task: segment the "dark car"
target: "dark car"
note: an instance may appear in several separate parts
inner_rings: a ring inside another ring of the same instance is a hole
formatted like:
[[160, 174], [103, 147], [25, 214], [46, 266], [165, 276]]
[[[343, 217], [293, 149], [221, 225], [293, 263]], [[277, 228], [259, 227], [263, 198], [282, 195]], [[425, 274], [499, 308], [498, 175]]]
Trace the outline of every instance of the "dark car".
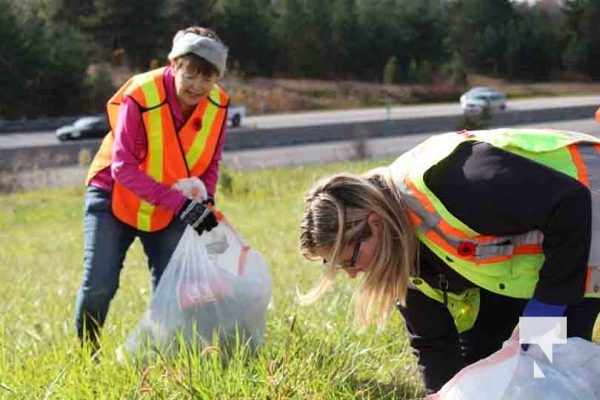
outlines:
[[57, 129], [55, 133], [58, 139], [62, 141], [87, 138], [100, 138], [105, 136], [110, 131], [110, 127], [106, 115], [98, 115], [96, 116], [88, 116], [77, 119], [73, 124], [63, 126]]

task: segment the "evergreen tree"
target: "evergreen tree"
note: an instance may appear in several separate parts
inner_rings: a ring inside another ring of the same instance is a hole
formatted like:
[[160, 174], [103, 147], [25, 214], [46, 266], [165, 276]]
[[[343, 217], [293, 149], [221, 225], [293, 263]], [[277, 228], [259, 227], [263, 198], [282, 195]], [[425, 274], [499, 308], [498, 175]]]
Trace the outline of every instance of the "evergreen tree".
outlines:
[[87, 66], [83, 38], [78, 30], [65, 24], [52, 24], [50, 14], [42, 11], [37, 2], [11, 3], [4, 0], [0, 0], [0, 65], [2, 72], [0, 76], [0, 90], [2, 94], [2, 103], [0, 103], [0, 117], [11, 118], [30, 116], [73, 114], [81, 111], [86, 103], [84, 88], [85, 73]]
[[[157, 58], [165, 63], [171, 44], [170, 40], [175, 32], [164, 32], [167, 25], [163, 17], [164, 9], [164, 0], [131, 0], [127, 1], [115, 0], [96, 0], [94, 3], [95, 11], [90, 17], [87, 22], [90, 31], [96, 39], [96, 43], [100, 49], [103, 60], [108, 60], [114, 52], [120, 49], [124, 49], [128, 65], [137, 71], [144, 71], [149, 69], [153, 58]], [[157, 44], [161, 39], [169, 38], [164, 45], [159, 48]]]
[[392, 56], [385, 65], [383, 73], [383, 83], [388, 84], [392, 84], [396, 82], [398, 73], [398, 65], [396, 56]]
[[271, 31], [271, 17], [269, 1], [261, 0], [222, 0], [215, 12], [215, 21], [217, 33], [230, 49], [229, 65], [238, 65], [245, 74], [252, 75], [271, 74], [275, 62]]
[[330, 59], [332, 66], [332, 72], [335, 77], [363, 77], [359, 67], [360, 63], [359, 60], [362, 56], [363, 52], [366, 48], [362, 28], [359, 24], [356, 8], [355, 0], [334, 0], [332, 5], [331, 28], [331, 55]]
[[466, 65], [484, 73], [500, 73], [503, 68], [503, 53], [506, 48], [504, 37], [500, 33], [514, 16], [513, 6], [510, 0], [450, 0], [447, 5], [448, 19], [447, 23], [450, 28], [449, 46], [459, 51], [465, 59]]
[[467, 72], [464, 64], [463, 59], [458, 52], [454, 51], [450, 63], [450, 80], [452, 86], [465, 86], [467, 83]]

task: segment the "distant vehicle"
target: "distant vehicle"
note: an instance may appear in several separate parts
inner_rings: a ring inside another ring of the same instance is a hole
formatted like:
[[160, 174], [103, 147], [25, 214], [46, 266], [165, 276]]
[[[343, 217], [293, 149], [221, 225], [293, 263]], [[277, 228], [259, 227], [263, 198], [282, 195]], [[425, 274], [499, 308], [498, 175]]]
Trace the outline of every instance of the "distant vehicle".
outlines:
[[60, 127], [55, 132], [57, 138], [61, 141], [89, 138], [100, 138], [105, 136], [110, 131], [110, 127], [106, 115], [96, 115], [94, 116], [87, 116], [77, 119], [73, 124]]
[[[57, 129], [55, 132], [56, 137], [61, 141], [89, 138], [103, 138], [111, 129], [106, 116], [104, 115], [96, 115], [94, 116], [87, 116], [79, 118], [72, 124], [63, 126]], [[243, 118], [246, 116], [246, 108], [242, 106], [229, 106], [228, 115], [228, 122], [231, 126], [236, 127], [240, 126]]]
[[245, 118], [246, 114], [246, 108], [242, 106], [236, 106], [230, 105], [228, 109], [228, 116], [227, 118], [229, 123], [234, 127], [239, 127], [241, 124], [243, 118]]
[[464, 114], [476, 115], [482, 112], [487, 107], [491, 113], [505, 110], [507, 101], [506, 95], [494, 89], [483, 87], [474, 87], [460, 96], [460, 104]]

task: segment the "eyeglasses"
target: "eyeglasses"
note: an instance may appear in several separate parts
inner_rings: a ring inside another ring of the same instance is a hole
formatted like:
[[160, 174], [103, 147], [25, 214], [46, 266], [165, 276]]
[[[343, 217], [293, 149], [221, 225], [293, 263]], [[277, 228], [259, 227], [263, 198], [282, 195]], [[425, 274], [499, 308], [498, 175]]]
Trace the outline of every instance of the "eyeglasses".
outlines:
[[[357, 241], [353, 248], [353, 251], [350, 259], [341, 263], [340, 263], [339, 267], [342, 269], [347, 269], [354, 268], [358, 259], [359, 254], [362, 241]], [[327, 265], [327, 260], [323, 258], [323, 263]]]

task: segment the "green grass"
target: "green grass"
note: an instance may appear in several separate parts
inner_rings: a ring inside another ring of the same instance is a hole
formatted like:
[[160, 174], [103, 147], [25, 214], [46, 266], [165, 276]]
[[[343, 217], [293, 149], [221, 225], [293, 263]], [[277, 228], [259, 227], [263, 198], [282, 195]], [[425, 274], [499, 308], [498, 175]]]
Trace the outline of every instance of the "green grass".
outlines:
[[299, 254], [297, 236], [303, 195], [317, 177], [342, 170], [362, 171], [385, 162], [372, 161], [358, 163], [245, 172], [227, 170], [231, 183], [218, 196], [219, 207], [253, 247], [264, 253], [271, 269], [273, 292], [265, 340], [257, 355], [249, 358], [238, 351], [225, 367], [216, 353], [183, 357], [169, 362], [160, 361], [146, 368], [118, 365], [114, 353], [133, 329], [148, 304], [151, 293], [147, 266], [140, 244], [136, 242], [127, 256], [119, 290], [112, 304], [102, 338], [103, 352], [97, 361], [90, 360], [78, 347], [73, 326], [73, 308], [82, 270], [82, 224], [83, 188], [41, 191], [0, 196], [0, 358], [0, 398], [5, 399], [151, 399], [221, 398], [226, 399], [340, 399], [371, 398], [410, 399], [423, 397], [415, 360], [411, 354], [401, 319], [395, 316], [382, 333], [372, 328], [360, 335], [352, 321], [351, 297], [356, 281], [341, 278], [333, 290], [314, 306], [297, 306], [296, 293], [307, 291], [320, 276], [319, 264], [305, 261]]

